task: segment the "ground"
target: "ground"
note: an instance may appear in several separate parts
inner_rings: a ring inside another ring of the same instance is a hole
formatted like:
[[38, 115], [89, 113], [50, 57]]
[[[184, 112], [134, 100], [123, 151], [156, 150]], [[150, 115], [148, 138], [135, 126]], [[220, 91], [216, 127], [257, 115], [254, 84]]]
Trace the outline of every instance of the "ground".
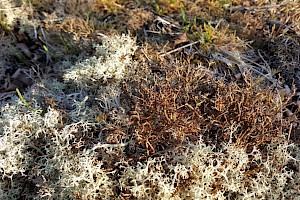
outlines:
[[175, 0], [1, 0], [0, 7], [1, 48], [0, 53], [0, 98], [1, 102], [0, 145], [0, 173], [4, 182], [0, 185], [0, 199], [299, 199], [300, 151], [300, 126], [299, 122], [300, 90], [300, 0], [193, 0], [189, 1]]

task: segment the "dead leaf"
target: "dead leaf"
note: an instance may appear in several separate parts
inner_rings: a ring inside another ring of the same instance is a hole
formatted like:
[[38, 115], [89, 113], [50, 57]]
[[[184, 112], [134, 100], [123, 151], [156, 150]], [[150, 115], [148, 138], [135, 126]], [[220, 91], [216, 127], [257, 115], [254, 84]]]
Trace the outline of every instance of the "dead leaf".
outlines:
[[189, 41], [189, 40], [186, 34], [181, 34], [178, 38], [174, 40], [174, 46], [176, 46], [176, 45], [184, 43]]
[[5, 92], [12, 91], [13, 91], [17, 88], [21, 90], [22, 90], [29, 86], [33, 83], [32, 79], [25, 74], [20, 67], [13, 75], [6, 78], [4, 86]]
[[31, 58], [32, 55], [29, 49], [25, 43], [18, 43], [17, 46], [27, 57]]

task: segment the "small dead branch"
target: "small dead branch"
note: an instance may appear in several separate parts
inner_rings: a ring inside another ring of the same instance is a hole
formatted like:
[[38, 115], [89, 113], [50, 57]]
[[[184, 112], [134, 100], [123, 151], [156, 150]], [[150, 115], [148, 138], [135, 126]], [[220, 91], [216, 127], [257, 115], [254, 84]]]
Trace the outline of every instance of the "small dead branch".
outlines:
[[1, 8], [0, 11], [7, 11], [17, 9], [21, 9], [21, 7], [13, 7], [11, 8]]
[[241, 6], [236, 6], [230, 7], [229, 5], [226, 9], [226, 11], [231, 12], [237, 12], [252, 11], [256, 10], [257, 11], [261, 11], [273, 8], [277, 8], [281, 6], [279, 5], [266, 5], [264, 6], [253, 6], [249, 7]]
[[158, 16], [156, 19], [156, 21], [158, 21], [162, 23], [163, 24], [168, 25], [175, 28], [180, 29], [182, 28], [178, 26], [162, 18]]
[[159, 56], [163, 57], [167, 55], [171, 54], [178, 51], [187, 47], [191, 47], [191, 46], [196, 44], [200, 42], [201, 41], [198, 41], [191, 43], [177, 48], [165, 53], [164, 53]]
[[110, 148], [112, 149], [113, 148], [124, 147], [128, 145], [129, 144], [127, 141], [126, 143], [114, 144], [97, 144], [91, 149], [94, 151], [97, 149], [102, 148], [107, 148], [105, 149]]
[[5, 100], [5, 99], [10, 97], [16, 94], [16, 92], [15, 91], [11, 91], [9, 92], [4, 92], [0, 93], [0, 99], [1, 101]]

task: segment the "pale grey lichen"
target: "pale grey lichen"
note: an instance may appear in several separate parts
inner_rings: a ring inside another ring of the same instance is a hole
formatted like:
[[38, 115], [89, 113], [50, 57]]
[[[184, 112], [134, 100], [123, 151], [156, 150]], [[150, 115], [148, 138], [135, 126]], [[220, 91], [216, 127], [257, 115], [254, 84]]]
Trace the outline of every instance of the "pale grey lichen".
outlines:
[[95, 55], [83, 61], [76, 64], [70, 68], [66, 69], [66, 72], [64, 76], [65, 81], [69, 82], [73, 81], [81, 86], [98, 87], [100, 82], [105, 82], [109, 79], [119, 80], [123, 78], [125, 73], [126, 73], [125, 69], [132, 64], [132, 56], [136, 49], [135, 41], [128, 36], [123, 35], [121, 36], [117, 36], [106, 38], [104, 38], [102, 45], [95, 45]]
[[[172, 162], [168, 162], [164, 156], [153, 159], [149, 158], [147, 163], [138, 163], [134, 166], [129, 166], [125, 168], [124, 172], [119, 181], [122, 187], [130, 191], [136, 199], [228, 199], [228, 197], [234, 197], [234, 199], [292, 199], [299, 196], [297, 189], [299, 189], [299, 181], [296, 177], [300, 177], [282, 165], [293, 159], [289, 155], [288, 149], [289, 145], [285, 143], [274, 146], [268, 158], [263, 158], [261, 152], [255, 148], [251, 153], [247, 153], [245, 148], [236, 147], [232, 144], [224, 145], [221, 151], [215, 151], [213, 147], [205, 145], [200, 138], [197, 145], [190, 144], [186, 148], [188, 149], [173, 152], [173, 158]], [[251, 169], [250, 166], [251, 163], [258, 167]], [[188, 186], [184, 184], [188, 182]]]

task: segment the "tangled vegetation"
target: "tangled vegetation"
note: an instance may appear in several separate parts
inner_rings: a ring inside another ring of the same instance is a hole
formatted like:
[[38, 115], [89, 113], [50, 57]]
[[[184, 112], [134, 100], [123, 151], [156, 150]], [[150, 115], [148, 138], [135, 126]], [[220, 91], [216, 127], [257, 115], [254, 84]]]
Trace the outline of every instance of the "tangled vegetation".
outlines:
[[49, 0], [3, 0], [0, 5], [1, 50], [0, 71], [0, 111], [0, 199], [209, 199], [298, 199], [300, 195], [300, 128], [299, 124], [300, 60], [300, 2], [296, 0], [285, 1], [267, 0], [232, 0], [228, 1], [206, 0], [189, 1], [175, 0], [65, 0], [61, 1]]

